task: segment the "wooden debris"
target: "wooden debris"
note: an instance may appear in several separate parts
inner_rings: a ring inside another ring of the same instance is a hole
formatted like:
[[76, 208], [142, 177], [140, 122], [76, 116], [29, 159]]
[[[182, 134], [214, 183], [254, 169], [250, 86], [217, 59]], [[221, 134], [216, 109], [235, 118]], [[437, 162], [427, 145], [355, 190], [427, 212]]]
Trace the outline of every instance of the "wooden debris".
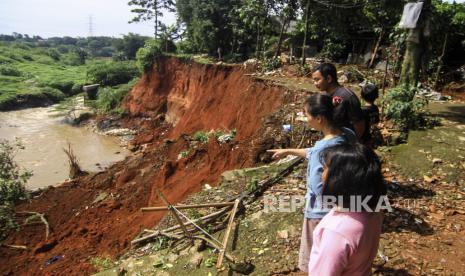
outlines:
[[[186, 209], [198, 208], [213, 207], [221, 207], [230, 206], [234, 205], [234, 202], [223, 202], [219, 203], [209, 203], [203, 204], [185, 205], [181, 205], [171, 206], [179, 210]], [[143, 212], [156, 211], [165, 211], [170, 209], [170, 207], [168, 206], [159, 206], [157, 207], [145, 207], [141, 208], [142, 213]]]
[[48, 221], [46, 219], [44, 214], [36, 212], [31, 212], [26, 211], [22, 212], [17, 212], [20, 214], [28, 214], [39, 217], [44, 225], [45, 225], [45, 239], [47, 240], [50, 233], [50, 227]]
[[226, 250], [229, 237], [230, 233], [234, 220], [235, 215], [240, 202], [239, 198], [238, 200], [237, 198], [234, 203], [233, 209], [231, 211], [228, 224], [223, 241], [222, 248], [220, 251], [220, 252], [217, 263], [217, 268], [220, 268], [222, 265], [223, 260]]

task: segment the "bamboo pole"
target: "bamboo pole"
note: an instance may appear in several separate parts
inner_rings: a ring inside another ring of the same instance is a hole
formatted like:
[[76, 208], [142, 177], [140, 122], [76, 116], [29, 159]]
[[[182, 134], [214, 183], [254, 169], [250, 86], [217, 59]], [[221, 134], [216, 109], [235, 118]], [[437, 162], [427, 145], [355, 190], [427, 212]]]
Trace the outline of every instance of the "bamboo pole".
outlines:
[[161, 192], [157, 190], [157, 193], [164, 202], [168, 205], [169, 209], [170, 210], [184, 232], [185, 236], [191, 238], [191, 234], [188, 232], [186, 227], [181, 219], [177, 213], [177, 212]]
[[[149, 230], [145, 229], [144, 231], [147, 232], [151, 232], [152, 234], [136, 239], [135, 239], [130, 243], [132, 244], [136, 244], [143, 241], [153, 238], [159, 235], [160, 235], [161, 232], [165, 233], [177, 230], [182, 227], [179, 225], [175, 225], [175, 226], [162, 230]], [[225, 207], [227, 208], [221, 209], [221, 210], [191, 221], [184, 223], [183, 222], [184, 226], [188, 226], [192, 224], [192, 222], [204, 221], [208, 221], [217, 217], [225, 213], [229, 208], [230, 207]]]
[[234, 203], [233, 209], [231, 211], [228, 224], [223, 241], [222, 248], [220, 251], [217, 263], [217, 268], [220, 268], [222, 265], [223, 259], [226, 252], [227, 245], [230, 233], [234, 220], [237, 209], [239, 205], [240, 201], [239, 199], [236, 199]]
[[[230, 206], [234, 205], [234, 202], [223, 202], [219, 203], [211, 203], [201, 204], [185, 205], [181, 205], [171, 206], [179, 210], [186, 209], [198, 208], [213, 207], [221, 207]], [[170, 207], [168, 206], [158, 206], [156, 207], [144, 207], [140, 209], [142, 212], [159, 211], [165, 211], [170, 209]]]

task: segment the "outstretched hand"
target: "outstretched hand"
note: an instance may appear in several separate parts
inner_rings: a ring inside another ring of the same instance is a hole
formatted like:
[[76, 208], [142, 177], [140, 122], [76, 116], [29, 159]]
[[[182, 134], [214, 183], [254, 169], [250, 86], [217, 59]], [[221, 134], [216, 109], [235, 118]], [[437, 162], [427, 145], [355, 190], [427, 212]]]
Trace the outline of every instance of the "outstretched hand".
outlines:
[[282, 158], [288, 155], [287, 149], [271, 149], [269, 150], [266, 151], [274, 154], [272, 156], [273, 159], [277, 159]]

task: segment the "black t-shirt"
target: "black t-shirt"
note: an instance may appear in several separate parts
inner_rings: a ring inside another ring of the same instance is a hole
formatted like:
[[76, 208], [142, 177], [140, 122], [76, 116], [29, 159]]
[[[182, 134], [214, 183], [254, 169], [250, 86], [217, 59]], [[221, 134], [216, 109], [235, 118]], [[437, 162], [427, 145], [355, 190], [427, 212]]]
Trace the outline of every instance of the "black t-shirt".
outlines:
[[372, 105], [370, 106], [364, 106], [362, 107], [362, 111], [364, 116], [365, 124], [365, 131], [361, 139], [362, 142], [368, 142], [371, 138], [372, 137], [371, 130], [371, 126], [377, 124], [379, 121], [379, 110], [377, 106], [376, 105]]
[[338, 114], [337, 116], [338, 120], [338, 125], [339, 125], [353, 129], [353, 123], [364, 119], [363, 113], [361, 107], [360, 101], [355, 93], [349, 89], [341, 86], [339, 86], [331, 95], [333, 98], [333, 102], [335, 97], [339, 97], [343, 100], [338, 104], [337, 110]]

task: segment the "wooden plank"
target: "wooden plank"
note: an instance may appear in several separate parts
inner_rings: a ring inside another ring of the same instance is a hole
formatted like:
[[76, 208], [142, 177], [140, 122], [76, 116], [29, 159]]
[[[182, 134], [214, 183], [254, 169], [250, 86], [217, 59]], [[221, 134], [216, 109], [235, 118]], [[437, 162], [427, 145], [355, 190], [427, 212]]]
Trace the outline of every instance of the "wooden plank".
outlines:
[[234, 220], [237, 209], [239, 205], [240, 201], [239, 199], [236, 199], [234, 203], [233, 209], [231, 211], [228, 224], [223, 241], [222, 248], [220, 251], [217, 263], [217, 268], [220, 268], [222, 265], [223, 260], [226, 250], [229, 237], [230, 233]]
[[[184, 205], [180, 205], [172, 206], [179, 210], [186, 209], [198, 208], [215, 207], [221, 207], [230, 206], [234, 205], [234, 202], [223, 202], [219, 203], [208, 203], [202, 204]], [[140, 209], [142, 212], [159, 211], [164, 211], [169, 210], [169, 206], [158, 206], [154, 207], [144, 207]]]

